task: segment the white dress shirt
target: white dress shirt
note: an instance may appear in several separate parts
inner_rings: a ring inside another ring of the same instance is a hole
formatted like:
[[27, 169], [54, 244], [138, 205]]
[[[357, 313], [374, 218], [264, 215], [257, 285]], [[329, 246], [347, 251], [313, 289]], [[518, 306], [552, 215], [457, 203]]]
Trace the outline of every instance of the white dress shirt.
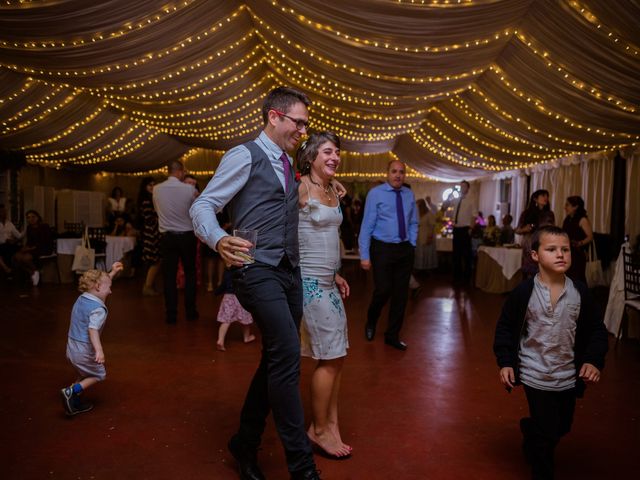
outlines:
[[[455, 227], [473, 227], [478, 211], [477, 207], [469, 196], [470, 195], [465, 195], [451, 201], [451, 205], [453, 208], [453, 217]], [[456, 218], [456, 211], [457, 213], [457, 221]]]
[[16, 240], [22, 238], [22, 234], [18, 231], [12, 222], [7, 220], [3, 223], [0, 222], [0, 244], [6, 243], [9, 239], [13, 238]]
[[197, 194], [197, 192], [193, 186], [182, 182], [174, 176], [170, 176], [166, 181], [156, 185], [153, 190], [153, 204], [158, 216], [159, 231], [162, 233], [169, 232], [184, 232], [193, 231], [193, 227], [189, 215], [189, 210]]

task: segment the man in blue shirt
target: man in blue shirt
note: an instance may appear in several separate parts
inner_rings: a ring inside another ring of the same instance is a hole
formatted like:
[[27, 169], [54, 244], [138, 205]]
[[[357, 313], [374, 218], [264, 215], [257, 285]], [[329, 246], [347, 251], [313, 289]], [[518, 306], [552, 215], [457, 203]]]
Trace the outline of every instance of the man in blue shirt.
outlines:
[[360, 230], [359, 241], [361, 266], [365, 271], [373, 268], [374, 290], [368, 313], [365, 334], [368, 341], [373, 340], [378, 319], [385, 304], [391, 299], [388, 325], [385, 335], [385, 343], [399, 350], [405, 351], [408, 345], [399, 339], [399, 333], [402, 326], [408, 295], [409, 281], [414, 261], [414, 253], [418, 231], [418, 222], [413, 192], [404, 185], [406, 168], [403, 162], [394, 160], [388, 164], [387, 182], [372, 189], [367, 195], [363, 219]]

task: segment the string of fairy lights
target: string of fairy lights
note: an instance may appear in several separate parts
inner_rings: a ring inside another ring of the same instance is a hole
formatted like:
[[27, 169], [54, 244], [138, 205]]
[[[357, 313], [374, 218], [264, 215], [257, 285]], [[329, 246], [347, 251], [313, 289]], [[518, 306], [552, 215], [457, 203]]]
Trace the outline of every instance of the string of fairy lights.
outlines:
[[[560, 78], [573, 87], [586, 93], [600, 100], [608, 102], [614, 106], [624, 111], [634, 113], [640, 108], [620, 98], [613, 94], [603, 92], [602, 90], [584, 81], [580, 80], [557, 62], [550, 59], [551, 55], [546, 51], [542, 52], [541, 47], [536, 47], [537, 42], [530, 39], [522, 33], [517, 32], [515, 37], [520, 40], [522, 44], [526, 45], [533, 53], [546, 63], [546, 66], [555, 70], [560, 73]], [[498, 69], [494, 65], [492, 69]]]
[[[420, 77], [392, 75], [356, 67], [345, 62], [338, 62], [308, 47], [288, 38], [285, 34], [270, 25], [263, 19], [250, 12], [256, 24], [256, 32], [262, 40], [270, 43], [264, 34], [265, 31], [273, 37], [296, 49], [303, 56], [312, 58], [324, 65], [343, 72], [347, 72], [358, 76], [372, 79], [396, 82], [407, 84], [439, 83], [460, 80], [467, 80], [483, 73], [484, 69], [480, 67], [466, 72], [452, 74]], [[264, 31], [260, 31], [260, 28], [264, 28]]]
[[[177, 2], [171, 2], [161, 8], [160, 12], [152, 13], [142, 17], [134, 22], [128, 21], [122, 25], [113, 27], [110, 31], [101, 31], [85, 37], [81, 36], [74, 36], [73, 40], [50, 39], [26, 42], [14, 42], [0, 39], [0, 47], [9, 48], [31, 50], [72, 47], [76, 47], [101, 41], [118, 38], [126, 35], [129, 33], [137, 31], [153, 26], [155, 23], [166, 20], [168, 16], [190, 6], [199, 0], [181, 0]], [[15, 1], [5, 0], [2, 3], [9, 6], [19, 6], [28, 5], [36, 2], [40, 4], [46, 3], [38, 0], [19, 0]]]
[[510, 133], [499, 127], [492, 122], [469, 107], [463, 99], [459, 98], [453, 98], [449, 100], [449, 104], [455, 108], [456, 112], [461, 113], [467, 117], [470, 121], [476, 124], [474, 128], [482, 128], [509, 140], [518, 143], [540, 150], [551, 151], [555, 152], [558, 157], [571, 152], [569, 150], [553, 149], [545, 145], [535, 143], [523, 137]]
[[[184, 164], [190, 174], [199, 177], [209, 177], [215, 175], [215, 169], [205, 169], [191, 166], [190, 163], [198, 160], [198, 157], [207, 157], [216, 156], [215, 161], [218, 162], [226, 152], [221, 150], [206, 150], [199, 148], [193, 148], [186, 152], [180, 159]], [[337, 178], [349, 181], [379, 181], [386, 179], [386, 172], [382, 171], [343, 171], [335, 173]], [[351, 152], [342, 150], [341, 156], [348, 162], [353, 159], [372, 157], [377, 157], [381, 159], [381, 163], [387, 164], [391, 160], [398, 161], [402, 161], [394, 152], [390, 151], [379, 153], [367, 153]], [[97, 175], [107, 175], [130, 176], [139, 177], [160, 175], [164, 176], [168, 175], [168, 171], [167, 167], [161, 167], [143, 171], [129, 172], [101, 172]], [[406, 164], [406, 178], [410, 180], [416, 179], [422, 181], [436, 182], [439, 180], [423, 174]]]
[[631, 42], [624, 39], [611, 28], [604, 24], [585, 6], [579, 2], [574, 0], [567, 2], [569, 6], [582, 16], [582, 18], [594, 26], [598, 30], [603, 32], [603, 36], [613, 44], [619, 47], [621, 51], [636, 58], [640, 55], [640, 48]]
[[[481, 46], [486, 46], [497, 41], [507, 41], [513, 33], [513, 29], [505, 29], [483, 38], [474, 39], [460, 43], [455, 43], [447, 45], [426, 44], [420, 45], [402, 45], [379, 39], [377, 40], [364, 38], [344, 32], [330, 25], [321, 23], [316, 19], [311, 19], [297, 12], [294, 8], [282, 5], [275, 0], [267, 2], [278, 10], [290, 15], [295, 20], [300, 24], [306, 27], [327, 32], [347, 42], [351, 42], [359, 46], [405, 53], [438, 53], [454, 51]], [[429, 2], [429, 6], [442, 5], [442, 3], [433, 2]]]
[[[400, 75], [339, 61], [326, 51], [310, 47], [282, 27], [277, 27], [244, 4], [203, 29], [175, 41], [172, 45], [89, 68], [45, 68], [0, 61], [0, 67], [26, 76], [0, 100], [0, 134], [15, 135], [40, 129], [53, 121], [61, 123], [54, 134], [20, 145], [29, 162], [46, 166], [101, 165], [124, 156], [131, 156], [162, 134], [185, 140], [230, 141], [254, 135], [262, 125], [260, 97], [273, 86], [289, 83], [311, 94], [310, 122], [313, 130], [331, 130], [350, 142], [374, 143], [391, 142], [405, 133], [422, 149], [460, 165], [492, 171], [521, 168], [576, 153], [616, 148], [640, 142], [640, 135], [585, 123], [551, 106], [510, 77], [506, 69], [493, 63], [450, 74]], [[312, 34], [336, 37], [346, 48], [363, 48], [393, 54], [428, 56], [517, 42], [569, 87], [601, 105], [611, 106], [623, 115], [636, 114], [640, 106], [578, 77], [563, 61], [545, 50], [534, 36], [510, 27], [482, 37], [448, 44], [404, 43], [356, 35], [309, 17], [280, 0], [270, 0], [262, 6]], [[95, 32], [67, 38], [52, 38], [35, 41], [11, 41], [0, 37], [0, 48], [28, 53], [70, 49], [119, 38], [148, 28], [198, 4], [198, 0], [171, 1], [156, 12]], [[580, 2], [569, 0], [568, 4], [584, 23], [599, 31], [615, 48], [636, 59], [639, 49], [606, 26]], [[173, 65], [156, 76], [94, 85], [73, 80], [124, 72], [170, 59]], [[479, 4], [470, 0], [388, 0], [403, 7], [466, 7]], [[523, 105], [544, 116], [549, 122], [535, 124], [523, 116]], [[482, 88], [473, 82], [481, 75], [498, 83], [502, 90]], [[403, 87], [407, 94], [395, 96], [373, 86], [387, 84]], [[239, 21], [250, 17], [254, 28], [242, 33], [238, 28]], [[35, 3], [28, 0], [3, 1], [0, 6], [25, 6]], [[368, 172], [346, 172], [342, 174], [366, 179]], [[86, 99], [94, 100], [90, 109], [79, 108]], [[198, 155], [198, 149], [186, 153], [185, 160]], [[64, 144], [75, 133], [83, 139]], [[520, 103], [517, 109], [507, 107], [515, 101]], [[407, 87], [425, 85], [416, 92]]]

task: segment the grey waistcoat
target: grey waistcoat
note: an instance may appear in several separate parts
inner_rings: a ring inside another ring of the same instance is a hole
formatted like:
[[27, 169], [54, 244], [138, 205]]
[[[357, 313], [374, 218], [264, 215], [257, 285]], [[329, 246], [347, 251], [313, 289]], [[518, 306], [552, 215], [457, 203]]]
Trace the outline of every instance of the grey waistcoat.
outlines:
[[251, 154], [251, 168], [249, 177], [245, 185], [233, 198], [228, 204], [230, 218], [234, 229], [258, 229], [258, 238], [256, 248], [256, 261], [277, 267], [285, 254], [292, 266], [296, 267], [299, 262], [298, 231], [298, 196], [297, 185], [294, 181], [292, 167], [289, 182], [289, 191], [286, 195], [269, 159], [266, 154], [253, 140], [244, 144]]

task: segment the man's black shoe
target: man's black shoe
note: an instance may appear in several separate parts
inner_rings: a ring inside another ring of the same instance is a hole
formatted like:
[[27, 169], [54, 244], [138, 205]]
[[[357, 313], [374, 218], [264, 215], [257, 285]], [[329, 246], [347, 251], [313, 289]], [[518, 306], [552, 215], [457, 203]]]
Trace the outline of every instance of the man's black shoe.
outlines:
[[369, 326], [371, 325], [366, 325], [365, 330], [365, 336], [368, 341], [372, 341], [374, 339], [375, 333], [375, 327]]
[[407, 349], [407, 344], [404, 342], [396, 339], [396, 340], [385, 339], [385, 344], [402, 351], [406, 351]]
[[315, 467], [310, 469], [299, 472], [293, 472], [291, 475], [291, 480], [321, 480], [320, 471], [316, 470]]
[[251, 450], [243, 446], [237, 435], [234, 435], [228, 443], [228, 449], [238, 464], [239, 472], [241, 480], [267, 480], [257, 465], [257, 452]]

